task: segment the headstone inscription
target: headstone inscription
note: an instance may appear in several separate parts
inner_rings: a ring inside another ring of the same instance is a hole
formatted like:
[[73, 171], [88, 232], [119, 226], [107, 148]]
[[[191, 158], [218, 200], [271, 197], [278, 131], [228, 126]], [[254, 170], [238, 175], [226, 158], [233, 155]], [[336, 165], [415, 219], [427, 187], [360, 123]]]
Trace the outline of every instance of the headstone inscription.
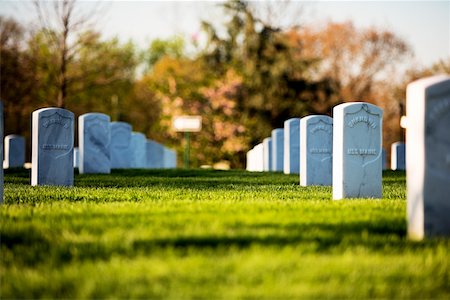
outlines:
[[132, 163], [132, 168], [146, 168], [147, 163], [147, 159], [146, 152], [147, 151], [146, 142], [147, 141], [145, 135], [142, 133], [136, 132], [132, 132], [131, 139], [131, 147], [133, 152]]
[[118, 168], [131, 168], [132, 162], [133, 152], [131, 146], [131, 138], [132, 126], [125, 122], [111, 122], [110, 125], [111, 136], [110, 149], [111, 169]]
[[96, 173], [103, 174], [109, 174], [111, 170], [110, 149], [111, 136], [110, 123], [110, 118], [108, 115], [100, 113], [88, 113], [79, 116], [79, 170], [80, 174]]
[[25, 138], [22, 136], [13, 134], [5, 137], [4, 142], [4, 153], [5, 157], [4, 164], [4, 168], [23, 167], [25, 162]]
[[345, 198], [381, 198], [382, 192], [382, 121], [383, 111], [378, 106], [363, 102], [355, 102], [338, 105], [333, 110], [333, 177], [332, 181], [333, 187], [333, 199], [337, 200]]
[[280, 128], [279, 128], [272, 130], [272, 153], [273, 157], [272, 162], [272, 170], [276, 172], [283, 172], [284, 162], [284, 129]]
[[391, 145], [391, 169], [394, 170], [404, 170], [406, 169], [405, 150], [405, 144], [402, 142], [396, 142]]
[[73, 186], [74, 171], [73, 166], [74, 130], [74, 114], [67, 110], [59, 108], [44, 108], [32, 112], [32, 166], [31, 185], [50, 185]]
[[418, 80], [407, 85], [407, 103], [406, 154], [407, 200], [408, 238], [419, 240], [426, 237], [443, 236], [450, 237], [450, 136], [449, 132], [450, 124], [450, 75], [438, 75]]
[[299, 174], [300, 166], [300, 118], [292, 118], [284, 122], [284, 168], [283, 170], [285, 174]]
[[163, 162], [164, 164], [164, 147], [160, 144], [152, 140], [148, 139], [146, 145], [147, 149], [146, 153], [147, 157], [147, 168], [154, 169], [159, 169], [164, 167]]
[[264, 171], [272, 171], [272, 156], [273, 158], [272, 151], [272, 138], [270, 137], [263, 139], [263, 159], [264, 159], [263, 163], [263, 167]]
[[332, 171], [333, 149], [333, 120], [331, 117], [319, 115], [313, 115], [302, 118], [300, 122], [300, 151], [301, 155], [300, 160], [301, 165], [300, 170], [300, 182], [301, 186], [318, 185], [323, 185], [328, 186], [332, 184]]

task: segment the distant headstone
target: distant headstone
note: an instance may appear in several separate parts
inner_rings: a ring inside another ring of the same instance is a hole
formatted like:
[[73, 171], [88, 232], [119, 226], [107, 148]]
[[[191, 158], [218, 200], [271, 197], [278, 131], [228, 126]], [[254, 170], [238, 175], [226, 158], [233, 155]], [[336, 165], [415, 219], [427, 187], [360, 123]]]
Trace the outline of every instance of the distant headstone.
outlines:
[[254, 149], [251, 149], [247, 152], [246, 157], [246, 170], [251, 172], [254, 171], [254, 154], [253, 156]]
[[23, 167], [25, 162], [25, 138], [22, 136], [13, 134], [5, 137], [4, 142], [4, 168]]
[[345, 198], [381, 198], [382, 194], [382, 121], [383, 111], [378, 107], [369, 103], [359, 102], [340, 104], [333, 109], [333, 181], [333, 199], [337, 200]]
[[263, 160], [264, 158], [263, 165], [263, 170], [266, 171], [272, 171], [272, 156], [273, 158], [272, 151], [272, 138], [270, 137], [263, 139]]
[[284, 174], [299, 174], [300, 170], [300, 118], [292, 118], [284, 122]]
[[75, 168], [79, 168], [79, 149], [78, 147], [74, 147], [74, 152], [73, 156], [74, 160], [74, 163], [73, 167]]
[[131, 168], [132, 162], [133, 152], [131, 146], [131, 138], [132, 126], [125, 122], [111, 122], [110, 124], [111, 136], [110, 149], [111, 169], [120, 168]]
[[405, 170], [406, 168], [405, 150], [405, 144], [401, 142], [396, 142], [391, 145], [391, 169], [394, 170]]
[[439, 75], [426, 78], [410, 83], [407, 88], [407, 117], [408, 121], [406, 131], [406, 159], [408, 236], [413, 239], [421, 239], [425, 237], [443, 236], [450, 237], [450, 136], [449, 132], [450, 126], [450, 75]]
[[280, 128], [272, 130], [272, 152], [273, 156], [272, 163], [272, 170], [276, 172], [281, 172], [283, 171], [284, 163], [284, 129]]
[[[3, 157], [3, 147], [4, 125], [3, 106], [3, 101], [0, 100], [0, 144], [1, 142], [0, 149], [0, 158]], [[0, 204], [3, 203], [4, 199], [4, 174], [3, 165], [4, 164], [0, 163]]]
[[387, 169], [387, 165], [386, 152], [384, 148], [382, 148], [382, 170], [386, 170]]
[[300, 151], [301, 155], [300, 160], [301, 164], [300, 171], [300, 184], [303, 186], [318, 185], [332, 186], [332, 171], [333, 149], [333, 120], [331, 117], [319, 115], [313, 115], [302, 118], [300, 122]]
[[67, 110], [59, 108], [44, 108], [32, 112], [32, 168], [31, 183], [33, 186], [40, 185], [50, 185], [73, 186], [74, 171], [73, 166], [74, 130], [74, 114]]
[[160, 144], [154, 141], [149, 139], [146, 144], [147, 148], [146, 154], [147, 156], [147, 168], [154, 169], [159, 169], [164, 167], [164, 147]]
[[177, 167], [177, 158], [176, 151], [168, 148], [166, 147], [164, 147], [164, 168], [167, 169], [173, 169]]
[[254, 171], [259, 172], [265, 171], [264, 170], [264, 148], [263, 143], [259, 143], [261, 144], [257, 144], [253, 149], [254, 169]]
[[103, 174], [109, 174], [111, 170], [110, 151], [111, 134], [110, 125], [110, 118], [108, 115], [100, 113], [89, 113], [79, 116], [79, 166], [80, 174], [87, 174], [89, 173], [94, 174], [98, 173]]
[[133, 153], [132, 164], [131, 168], [146, 168], [147, 164], [147, 160], [146, 151], [147, 151], [146, 142], [147, 140], [144, 134], [137, 132], [132, 132], [131, 139], [131, 146]]

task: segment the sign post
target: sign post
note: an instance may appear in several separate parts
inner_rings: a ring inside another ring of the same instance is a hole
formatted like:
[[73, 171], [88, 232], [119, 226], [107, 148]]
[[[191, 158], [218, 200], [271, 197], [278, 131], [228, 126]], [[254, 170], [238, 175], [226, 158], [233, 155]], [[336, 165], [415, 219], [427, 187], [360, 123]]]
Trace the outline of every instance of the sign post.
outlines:
[[173, 128], [178, 132], [185, 132], [185, 140], [184, 163], [184, 167], [189, 170], [190, 152], [190, 132], [197, 132], [201, 131], [202, 123], [202, 116], [180, 116], [173, 119]]

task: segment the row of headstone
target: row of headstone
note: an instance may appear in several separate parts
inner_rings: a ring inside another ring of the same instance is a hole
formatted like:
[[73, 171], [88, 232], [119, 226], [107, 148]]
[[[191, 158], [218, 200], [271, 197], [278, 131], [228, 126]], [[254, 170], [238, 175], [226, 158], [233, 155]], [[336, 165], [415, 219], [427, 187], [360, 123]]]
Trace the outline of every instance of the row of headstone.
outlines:
[[382, 189], [381, 182], [383, 155], [381, 146], [382, 138], [382, 110], [374, 105], [362, 102], [356, 102], [338, 105], [333, 110], [334, 121], [331, 117], [320, 115], [314, 115], [290, 119], [285, 122], [285, 127], [272, 130], [271, 136], [263, 140], [262, 153], [255, 151], [256, 147], [247, 153], [248, 171], [268, 171], [283, 172], [289, 174], [300, 173], [300, 185], [305, 186], [316, 185], [333, 186], [333, 199], [354, 198], [380, 198]]
[[110, 122], [109, 116], [99, 113], [88, 113], [79, 117], [79, 148], [74, 150], [74, 114], [68, 110], [56, 108], [43, 108], [32, 113], [32, 176], [31, 181], [32, 185], [58, 185], [69, 186], [73, 185], [73, 167], [78, 167], [81, 174], [96, 173], [110, 173], [111, 169], [118, 168], [176, 168], [176, 153], [160, 144], [146, 139], [145, 135], [131, 132], [131, 125], [123, 122]]

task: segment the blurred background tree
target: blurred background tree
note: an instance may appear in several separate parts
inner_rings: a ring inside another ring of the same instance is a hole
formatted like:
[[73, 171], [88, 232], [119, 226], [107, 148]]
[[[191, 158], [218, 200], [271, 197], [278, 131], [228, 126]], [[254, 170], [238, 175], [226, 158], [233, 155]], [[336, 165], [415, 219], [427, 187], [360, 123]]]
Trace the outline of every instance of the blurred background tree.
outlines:
[[264, 8], [253, 2], [234, 0], [221, 4], [227, 21], [222, 27], [204, 22], [202, 36], [206, 42], [190, 41], [180, 36], [153, 40], [146, 50], [139, 49], [131, 42], [122, 43], [116, 38], [105, 38], [93, 26], [99, 11], [79, 13], [75, 0], [53, 2], [36, 2], [35, 6], [40, 18], [40, 26], [35, 29], [27, 29], [15, 20], [0, 17], [1, 77], [1, 96], [5, 106], [5, 134], [15, 133], [23, 135], [30, 141], [30, 117], [32, 111], [45, 106], [64, 106], [77, 116], [89, 112], [102, 112], [111, 116], [112, 120], [129, 121], [135, 131], [143, 132], [150, 138], [176, 149], [182, 154], [182, 134], [172, 131], [172, 118], [181, 115], [203, 115], [203, 130], [192, 136], [192, 166], [209, 165], [224, 161], [234, 168], [244, 167], [246, 151], [268, 136], [273, 128], [281, 127], [286, 119], [313, 114], [332, 114], [332, 108], [339, 103], [350, 101], [368, 101], [384, 108], [384, 145], [387, 150], [391, 143], [403, 139], [403, 130], [399, 127], [400, 118], [404, 113], [406, 83], [418, 78], [442, 72], [450, 73], [450, 61], [441, 61], [427, 68], [404, 67], [413, 55], [411, 49], [404, 41], [392, 32], [375, 28], [359, 28], [350, 22], [336, 23], [330, 22], [317, 26], [302, 24], [301, 14], [291, 23], [285, 21], [289, 2], [272, 3]]

